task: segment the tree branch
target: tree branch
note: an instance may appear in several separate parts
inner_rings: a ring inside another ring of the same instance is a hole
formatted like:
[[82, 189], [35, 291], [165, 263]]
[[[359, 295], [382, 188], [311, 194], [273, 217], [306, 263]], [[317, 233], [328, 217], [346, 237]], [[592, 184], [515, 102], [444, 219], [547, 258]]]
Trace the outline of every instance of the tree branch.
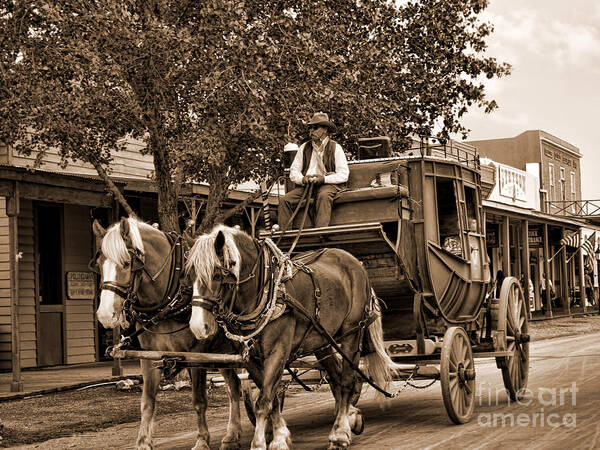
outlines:
[[124, 197], [120, 191], [109, 177], [107, 173], [100, 163], [94, 160], [90, 161], [97, 171], [98, 175], [103, 179], [110, 191], [115, 197], [130, 217], [138, 217], [131, 208]]

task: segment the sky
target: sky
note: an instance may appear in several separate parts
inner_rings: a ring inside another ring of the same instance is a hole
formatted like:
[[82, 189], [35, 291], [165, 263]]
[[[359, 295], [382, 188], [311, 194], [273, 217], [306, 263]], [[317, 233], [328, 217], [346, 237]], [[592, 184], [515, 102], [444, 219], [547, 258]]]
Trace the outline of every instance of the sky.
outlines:
[[467, 139], [490, 139], [516, 136], [526, 130], [541, 129], [578, 147], [583, 156], [581, 162], [583, 199], [600, 199], [600, 0], [490, 0], [488, 8], [482, 13], [481, 18], [492, 23], [496, 30], [488, 39], [487, 55], [512, 64], [512, 75], [498, 79], [486, 80], [487, 97], [497, 100], [499, 108], [490, 114], [485, 114], [482, 109], [474, 109], [464, 116], [463, 123], [472, 130]]

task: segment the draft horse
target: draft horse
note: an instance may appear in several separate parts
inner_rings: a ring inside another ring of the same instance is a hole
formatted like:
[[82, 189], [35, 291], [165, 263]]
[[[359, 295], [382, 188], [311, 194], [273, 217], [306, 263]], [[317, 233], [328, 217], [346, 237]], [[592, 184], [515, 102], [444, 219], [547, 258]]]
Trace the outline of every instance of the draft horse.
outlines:
[[[299, 356], [314, 354], [327, 371], [335, 403], [335, 421], [329, 436], [329, 449], [346, 448], [350, 443], [352, 431], [361, 432], [363, 424], [361, 414], [351, 403], [363, 380], [355, 375], [362, 352], [365, 356], [366, 376], [380, 386], [388, 384], [398, 366], [391, 361], [384, 348], [380, 310], [377, 299], [371, 288], [366, 271], [355, 257], [341, 249], [324, 249], [290, 260], [268, 239], [260, 241], [237, 229], [219, 225], [211, 233], [199, 237], [189, 253], [187, 267], [194, 272], [194, 292], [190, 328], [198, 339], [206, 339], [217, 334], [221, 325], [229, 338], [238, 341], [245, 347], [248, 358], [247, 369], [260, 391], [255, 407], [256, 426], [251, 449], [266, 449], [265, 431], [268, 417], [272, 421], [273, 437], [268, 449], [288, 449], [290, 444], [290, 433], [280, 412], [276, 391], [286, 365]], [[334, 352], [335, 343], [340, 343]], [[346, 355], [342, 359], [337, 353]]]
[[[121, 326], [124, 330], [134, 321], [140, 345], [144, 350], [205, 352], [218, 350], [222, 352], [232, 352], [231, 343], [220, 335], [208, 340], [197, 340], [189, 328], [190, 306], [191, 296], [185, 297], [180, 288], [180, 279], [183, 263], [182, 238], [174, 233], [165, 233], [134, 218], [124, 218], [106, 230], [95, 220], [93, 226], [99, 250], [89, 267], [101, 275], [100, 303], [96, 313], [99, 320], [106, 329]], [[159, 369], [152, 367], [150, 360], [140, 359], [143, 378], [143, 391], [141, 401], [141, 421], [136, 444], [137, 449], [152, 449], [152, 434], [156, 395], [161, 377]], [[206, 370], [197, 368], [190, 368], [193, 406], [197, 414], [198, 432], [194, 450], [208, 449], [210, 438], [205, 416], [207, 406], [206, 385]], [[228, 384], [230, 413], [227, 432], [221, 444], [221, 449], [238, 449], [240, 444], [241, 429], [239, 399], [240, 395], [240, 380], [234, 370], [221, 370]]]

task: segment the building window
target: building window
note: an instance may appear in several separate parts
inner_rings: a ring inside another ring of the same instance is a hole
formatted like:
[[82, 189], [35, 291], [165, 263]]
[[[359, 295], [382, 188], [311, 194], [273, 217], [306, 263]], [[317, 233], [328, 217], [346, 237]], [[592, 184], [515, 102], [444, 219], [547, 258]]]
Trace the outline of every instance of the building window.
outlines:
[[555, 196], [555, 185], [554, 170], [554, 166], [553, 164], [549, 164], [549, 186], [550, 200], [553, 201], [556, 199]]
[[566, 199], [566, 187], [565, 170], [562, 166], [560, 169], [560, 199], [563, 201], [567, 200]]
[[[570, 172], [570, 182], [571, 200], [576, 202], [577, 198], [575, 180], [575, 174], [574, 172]], [[574, 203], [571, 205], [571, 209], [574, 214], [576, 210], [576, 207]]]

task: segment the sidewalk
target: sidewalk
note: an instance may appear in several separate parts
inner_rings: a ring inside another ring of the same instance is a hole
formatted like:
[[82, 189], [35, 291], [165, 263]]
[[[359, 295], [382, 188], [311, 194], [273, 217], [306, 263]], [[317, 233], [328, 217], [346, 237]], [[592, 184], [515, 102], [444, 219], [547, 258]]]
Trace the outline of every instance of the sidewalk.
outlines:
[[[112, 377], [113, 361], [107, 361], [80, 365], [60, 366], [39, 369], [25, 369], [21, 371], [21, 381], [23, 385], [23, 392], [10, 392], [12, 377], [12, 372], [0, 373], [0, 400], [12, 397], [17, 397], [42, 391], [64, 390], [76, 385], [91, 384], [113, 380], [117, 380], [123, 377]], [[142, 375], [138, 360], [123, 360], [122, 364], [124, 378]]]

